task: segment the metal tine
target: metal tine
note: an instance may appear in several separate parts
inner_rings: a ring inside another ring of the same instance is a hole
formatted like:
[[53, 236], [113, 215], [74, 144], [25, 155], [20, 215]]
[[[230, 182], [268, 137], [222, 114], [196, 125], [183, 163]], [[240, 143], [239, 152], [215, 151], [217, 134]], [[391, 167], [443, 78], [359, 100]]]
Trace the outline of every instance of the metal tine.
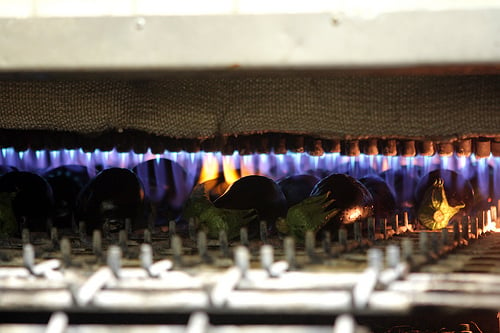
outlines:
[[441, 231], [441, 247], [446, 247], [450, 245], [449, 238], [449, 232], [447, 228], [443, 228]]
[[24, 244], [23, 247], [23, 261], [24, 267], [28, 269], [32, 274], [34, 273], [35, 259], [35, 250], [33, 245], [31, 244]]
[[368, 238], [370, 241], [374, 241], [375, 239], [375, 218], [371, 217], [370, 216], [367, 220], [368, 226]]
[[274, 251], [273, 246], [265, 244], [267, 245], [262, 245], [260, 248], [260, 261], [262, 268], [268, 272], [269, 273], [274, 262]]
[[152, 234], [151, 230], [147, 229], [145, 229], [144, 232], [144, 243], [151, 244], [152, 242]]
[[296, 260], [295, 249], [295, 241], [293, 237], [288, 236], [284, 239], [283, 244], [284, 242], [284, 249], [285, 259], [290, 269], [295, 269], [297, 264]]
[[58, 230], [56, 227], [52, 227], [50, 230], [50, 236], [51, 242], [53, 249], [58, 249], [59, 247], [59, 239]]
[[60, 249], [62, 257], [62, 260], [65, 266], [67, 267], [71, 266], [72, 262], [72, 248], [70, 240], [66, 237], [61, 238]]
[[176, 236], [176, 225], [175, 221], [171, 220], [169, 223], [168, 231], [170, 242], [170, 246], [172, 249], [173, 245], [173, 238], [175, 234]]
[[409, 215], [407, 211], [404, 211], [403, 214], [403, 223], [406, 230], [407, 231], [409, 231], [413, 229], [410, 227], [409, 220]]
[[173, 256], [173, 260], [176, 266], [182, 266], [183, 262], [183, 255], [182, 240], [179, 235], [174, 235], [171, 241]]
[[289, 266], [288, 262], [284, 260], [274, 262], [274, 250], [272, 246], [268, 244], [261, 246], [260, 251], [260, 259], [262, 268], [267, 271], [270, 277], [278, 277], [288, 270]]
[[395, 234], [399, 234], [399, 215], [397, 214], [395, 214], [393, 219], [392, 222], [392, 227]]
[[125, 218], [125, 224], [124, 228], [127, 234], [130, 234], [132, 231], [132, 223], [131, 218]]
[[399, 265], [400, 261], [400, 250], [399, 246], [395, 245], [388, 245], [386, 248], [386, 266], [390, 268], [395, 268]]
[[355, 221], [353, 226], [354, 232], [354, 239], [360, 246], [362, 241], [361, 223], [362, 222], [357, 221], [356, 223]]
[[68, 317], [65, 313], [61, 312], [56, 312], [51, 315], [46, 328], [45, 332], [48, 333], [65, 333], [68, 327]]
[[336, 318], [333, 329], [333, 333], [356, 333], [357, 329], [356, 328], [357, 325], [352, 316], [347, 314], [343, 314], [339, 316]]
[[248, 229], [244, 227], [240, 229], [240, 241], [241, 245], [248, 247], [249, 246]]
[[462, 223], [461, 228], [462, 234], [462, 238], [466, 240], [469, 240], [469, 230], [470, 220], [470, 216], [463, 216], [461, 222]]
[[440, 246], [441, 244], [439, 236], [439, 235], [441, 235], [436, 232], [431, 232], [433, 233], [430, 233], [431, 246], [432, 252], [433, 253], [436, 255], [440, 255], [441, 253], [441, 248]]
[[338, 231], [338, 237], [340, 246], [345, 250], [347, 249], [347, 230], [343, 228], [340, 228]]
[[332, 255], [332, 251], [331, 234], [329, 231], [325, 231], [323, 234], [322, 245], [323, 250], [326, 256], [330, 257]]
[[305, 237], [305, 251], [311, 263], [317, 263], [321, 262], [321, 258], [316, 254], [315, 249], [315, 234], [311, 231], [310, 230], [306, 232]]
[[22, 243], [25, 244], [29, 244], [31, 243], [31, 239], [30, 230], [27, 228], [23, 228], [22, 231]]
[[86, 224], [84, 221], [80, 221], [78, 226], [78, 230], [79, 238], [82, 244], [86, 244], [87, 240], [86, 228]]
[[122, 252], [120, 247], [115, 245], [111, 245], [108, 249], [107, 256], [107, 264], [111, 270], [115, 277], [119, 278], [121, 275], [121, 268]]
[[102, 247], [102, 236], [101, 231], [96, 229], [96, 230], [93, 231], [92, 242], [92, 249], [94, 254], [97, 258], [101, 258], [103, 254]]
[[196, 232], [198, 223], [197, 221], [197, 218], [189, 218], [188, 223], [188, 228], [189, 238], [194, 241], [195, 241], [197, 236]]
[[382, 218], [383, 219], [379, 220], [380, 222], [380, 227], [383, 235], [383, 239], [386, 240], [388, 239], [387, 226], [387, 218]]
[[153, 261], [153, 249], [151, 245], [143, 243], [140, 247], [140, 251], [139, 258], [141, 263], [141, 267], [146, 270], [146, 271], [150, 277], [157, 277], [161, 276], [161, 273], [171, 269], [173, 265], [172, 261], [165, 259], [166, 260], [161, 260], [155, 263]]
[[140, 247], [139, 260], [140, 258], [141, 267], [145, 269], [149, 273], [150, 268], [153, 263], [153, 252], [151, 244], [143, 243]]
[[250, 265], [250, 254], [248, 248], [247, 248], [243, 246], [237, 246], [235, 249], [234, 256], [234, 260], [235, 266], [239, 268], [242, 274], [242, 276], [244, 279], [247, 275]]
[[199, 231], [197, 235], [197, 246], [198, 254], [204, 263], [205, 262], [210, 262], [212, 261], [208, 253], [207, 246], [207, 237], [205, 232], [203, 231]]
[[474, 235], [475, 239], [478, 239], [479, 235], [478, 225], [479, 223], [479, 219], [478, 217], [474, 217], [471, 224], [471, 233]]
[[426, 256], [428, 256], [430, 251], [429, 244], [428, 233], [426, 232], [420, 232], [419, 235], [419, 248], [420, 252], [424, 254]]
[[460, 243], [461, 237], [460, 228], [460, 224], [458, 220], [456, 219], [454, 219], [452, 223], [453, 223], [453, 239], [458, 243]]
[[225, 230], [220, 230], [219, 235], [220, 251], [222, 256], [225, 257], [229, 257], [229, 248], [228, 243], [227, 234]]
[[409, 263], [412, 263], [413, 261], [413, 240], [410, 238], [403, 238], [401, 242], [402, 252], [403, 260]]
[[259, 228], [260, 234], [260, 240], [265, 244], [269, 243], [268, 242], [267, 231], [267, 222], [263, 220], [261, 221], [260, 222]]
[[120, 247], [124, 255], [127, 255], [128, 251], [128, 238], [127, 231], [124, 229], [123, 229], [119, 231], [119, 235], [118, 244]]
[[192, 314], [191, 314], [189, 318], [185, 332], [188, 333], [202, 333], [207, 331], [209, 324], [209, 318], [207, 314], [203, 312], [196, 312]]

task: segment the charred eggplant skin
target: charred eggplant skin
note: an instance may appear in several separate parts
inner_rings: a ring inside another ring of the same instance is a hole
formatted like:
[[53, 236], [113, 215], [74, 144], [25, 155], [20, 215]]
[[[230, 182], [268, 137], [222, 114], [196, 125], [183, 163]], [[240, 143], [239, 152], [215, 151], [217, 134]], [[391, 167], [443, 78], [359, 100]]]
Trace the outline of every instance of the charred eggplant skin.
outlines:
[[353, 223], [358, 220], [363, 219], [373, 214], [373, 208], [374, 204], [372, 195], [366, 187], [360, 182], [354, 178], [346, 174], [333, 173], [324, 178], [317, 183], [311, 192], [310, 196], [315, 196], [329, 193], [328, 200], [334, 199], [330, 205], [325, 209], [329, 210], [336, 209], [340, 212], [332, 217], [340, 224], [348, 224]]
[[378, 218], [388, 218], [394, 214], [396, 209], [396, 201], [395, 196], [390, 188], [384, 180], [378, 176], [374, 175], [371, 175], [360, 178], [359, 181], [368, 189], [372, 196], [374, 201], [374, 215]]
[[117, 228], [123, 228], [125, 224], [126, 219], [130, 219], [132, 229], [135, 230], [141, 229], [146, 227], [144, 216], [144, 192], [142, 184], [137, 176], [130, 169], [116, 168], [110, 168], [102, 171], [88, 183], [86, 187], [82, 189], [77, 202], [76, 214], [77, 221], [86, 221], [87, 233], [90, 234], [95, 230], [112, 231], [118, 231]]
[[[268, 227], [273, 228], [276, 220], [281, 217], [285, 217], [287, 213], [287, 204], [285, 196], [278, 185], [271, 179], [263, 176], [255, 175], [241, 177], [229, 187], [224, 194], [214, 201], [214, 205], [219, 208], [245, 210], [254, 209], [257, 211], [259, 219], [268, 222]], [[248, 232], [252, 235], [252, 229]]]
[[319, 180], [319, 178], [313, 175], [303, 174], [298, 175], [288, 176], [277, 181], [278, 186], [280, 187], [287, 201], [288, 208], [298, 204], [310, 196], [311, 191]]
[[16, 218], [19, 235], [23, 228], [27, 228], [32, 231], [40, 232], [47, 231], [48, 222], [51, 217], [53, 212], [54, 202], [52, 190], [50, 186], [46, 180], [40, 176], [34, 173], [22, 171], [13, 171], [3, 175], [0, 179], [0, 192], [7, 193], [11, 198], [12, 209]]

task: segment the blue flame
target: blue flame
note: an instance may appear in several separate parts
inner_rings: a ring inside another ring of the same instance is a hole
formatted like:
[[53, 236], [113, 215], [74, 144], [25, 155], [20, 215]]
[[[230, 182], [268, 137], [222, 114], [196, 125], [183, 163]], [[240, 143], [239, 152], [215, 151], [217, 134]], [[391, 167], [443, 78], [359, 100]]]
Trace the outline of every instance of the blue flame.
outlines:
[[[493, 193], [491, 200], [498, 200], [500, 196], [500, 157], [478, 158], [472, 154], [469, 158], [454, 156], [449, 157], [431, 156], [418, 156], [412, 157], [373, 155], [345, 156], [338, 153], [326, 153], [321, 156], [311, 156], [305, 153], [263, 154], [239, 155], [236, 151], [231, 157], [243, 176], [251, 174], [260, 174], [276, 180], [291, 175], [308, 173], [322, 177], [330, 173], [346, 173], [358, 178], [366, 175], [381, 174], [386, 170], [404, 171], [405, 175], [418, 178], [424, 174], [439, 168], [452, 170], [460, 173], [468, 180], [476, 176], [483, 194]], [[12, 148], [1, 148], [0, 153], [0, 165], [14, 167], [22, 171], [36, 172], [41, 174], [51, 168], [73, 164], [86, 166], [91, 177], [95, 176], [100, 170], [112, 167], [133, 168], [142, 162], [155, 159], [159, 162], [162, 159], [169, 159], [179, 164], [186, 171], [189, 184], [196, 183], [204, 158], [205, 154], [213, 154], [222, 166], [222, 154], [201, 152], [194, 153], [165, 151], [159, 154], [154, 154], [149, 150], [143, 154], [139, 154], [132, 152], [121, 153], [116, 150], [86, 152], [81, 149], [65, 149], [49, 151], [39, 150], [29, 150], [17, 152]], [[389, 184], [394, 181], [393, 175], [383, 174]]]

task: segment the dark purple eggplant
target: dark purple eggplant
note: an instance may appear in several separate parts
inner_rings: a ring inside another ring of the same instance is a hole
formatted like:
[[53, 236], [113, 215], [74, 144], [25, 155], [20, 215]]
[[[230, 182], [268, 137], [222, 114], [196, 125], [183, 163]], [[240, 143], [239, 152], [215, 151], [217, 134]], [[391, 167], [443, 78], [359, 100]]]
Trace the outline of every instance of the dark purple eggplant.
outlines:
[[299, 175], [295, 175], [286, 177], [281, 179], [277, 181], [278, 186], [280, 187], [287, 201], [288, 208], [297, 204], [309, 197], [312, 190], [316, 184], [319, 180], [319, 178], [312, 175], [303, 174]]
[[81, 191], [90, 180], [86, 166], [74, 165], [67, 165], [48, 170], [43, 176], [51, 186], [54, 199], [54, 203], [53, 226], [60, 228], [71, 228], [74, 220], [74, 213], [76, 208], [76, 204], [78, 196]]
[[335, 199], [328, 207], [324, 207], [328, 210], [338, 209], [339, 213], [334, 216], [332, 220], [340, 224], [349, 224], [361, 219], [363, 219], [373, 214], [374, 201], [370, 192], [361, 182], [350, 176], [345, 174], [331, 174], [318, 182], [311, 192], [309, 196], [317, 196], [329, 193], [327, 200]]
[[477, 214], [478, 212], [488, 210], [491, 206], [495, 204], [499, 198], [495, 198], [495, 181], [494, 168], [488, 165], [487, 167], [482, 170], [477, 169], [473, 176], [469, 178], [469, 180], [474, 191], [474, 203], [472, 209], [472, 214]]
[[374, 175], [371, 175], [360, 178], [359, 180], [370, 192], [373, 198], [374, 202], [374, 216], [378, 218], [388, 218], [395, 214], [396, 206], [396, 202], [395, 197], [392, 191], [384, 180], [378, 176]]
[[[260, 220], [264, 220], [268, 223], [268, 227], [272, 230], [276, 221], [280, 217], [285, 217], [287, 210], [287, 202], [285, 197], [279, 186], [272, 179], [262, 176], [256, 175], [252, 175], [241, 178], [232, 184], [223, 195], [214, 201], [214, 205], [219, 208], [235, 209], [242, 210], [254, 209], [256, 210]], [[249, 232], [253, 233], [255, 230], [249, 226]]]
[[102, 171], [88, 183], [79, 196], [77, 204], [76, 217], [78, 221], [85, 221], [87, 228], [87, 233], [91, 233], [96, 229], [108, 232], [116, 232], [125, 228], [127, 219], [129, 219], [133, 230], [140, 229], [146, 227], [144, 216], [144, 190], [141, 182], [135, 173], [128, 169], [116, 168], [110, 168]]
[[380, 175], [386, 182], [392, 190], [395, 195], [397, 213], [408, 212], [410, 219], [413, 219], [415, 212], [415, 202], [414, 193], [419, 179], [418, 170], [412, 170], [402, 167], [401, 169], [395, 170], [387, 170]]
[[36, 174], [28, 172], [13, 171], [3, 175], [0, 179], [0, 192], [7, 193], [13, 196], [12, 201], [12, 209], [18, 225], [18, 232], [25, 228], [38, 232], [47, 231], [48, 222], [52, 215], [54, 203], [52, 189], [46, 180], [40, 176]]
[[474, 192], [472, 186], [469, 181], [459, 174], [451, 170], [439, 169], [431, 172], [423, 176], [418, 183], [415, 193], [416, 208], [418, 221], [429, 229], [440, 229], [446, 227], [451, 217], [461, 210], [466, 213], [470, 211], [474, 203]]
[[168, 159], [160, 158], [162, 159], [154, 159], [138, 164], [133, 170], [144, 185], [145, 197], [149, 205], [155, 209], [156, 219], [155, 225], [167, 225], [170, 220], [175, 220], [180, 216], [183, 206], [189, 195], [191, 189], [187, 182], [187, 176], [185, 170], [177, 163]]

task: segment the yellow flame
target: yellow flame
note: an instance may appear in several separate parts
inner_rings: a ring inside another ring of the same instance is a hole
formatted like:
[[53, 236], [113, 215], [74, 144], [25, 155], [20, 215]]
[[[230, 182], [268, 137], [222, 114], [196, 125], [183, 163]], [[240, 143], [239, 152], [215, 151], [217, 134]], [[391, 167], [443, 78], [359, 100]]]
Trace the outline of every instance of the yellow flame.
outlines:
[[219, 174], [219, 162], [217, 158], [214, 154], [210, 153], [206, 153], [203, 158], [203, 162], [202, 167], [198, 181], [198, 183], [202, 183], [206, 181], [218, 178]]
[[230, 185], [240, 178], [240, 177], [236, 169], [235, 157], [233, 156], [222, 156], [223, 170], [224, 178], [226, 182]]

